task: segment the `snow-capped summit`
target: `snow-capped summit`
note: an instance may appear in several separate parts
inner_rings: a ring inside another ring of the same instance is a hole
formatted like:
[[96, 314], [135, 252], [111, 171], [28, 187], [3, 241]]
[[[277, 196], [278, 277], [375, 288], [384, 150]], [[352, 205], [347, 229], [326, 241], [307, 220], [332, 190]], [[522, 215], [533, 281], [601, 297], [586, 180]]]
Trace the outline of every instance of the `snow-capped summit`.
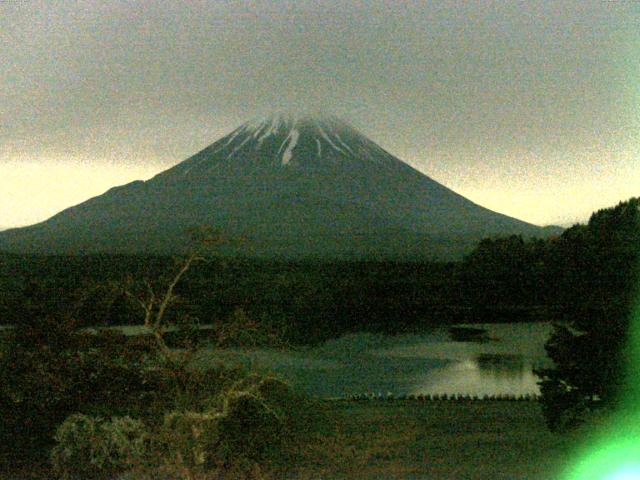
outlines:
[[354, 161], [368, 161], [376, 163], [394, 163], [396, 159], [345, 122], [334, 116], [307, 115], [299, 116], [281, 113], [247, 122], [179, 166], [184, 175], [200, 175], [214, 168], [219, 168], [226, 163], [241, 162], [245, 168], [258, 168], [282, 166], [303, 168], [307, 167], [316, 168], [323, 163], [327, 164]]
[[243, 237], [246, 241], [228, 248], [227, 253], [282, 258], [454, 258], [468, 251], [483, 237], [499, 234], [544, 235], [541, 228], [486, 209], [471, 202], [401, 161], [340, 119], [330, 116], [278, 114], [246, 123], [191, 157], [145, 182], [140, 181], [119, 187], [62, 212], [41, 224], [0, 233], [0, 250], [27, 252], [156, 252], [169, 253], [180, 251], [188, 241], [187, 229], [205, 225], [217, 228], [228, 238]]

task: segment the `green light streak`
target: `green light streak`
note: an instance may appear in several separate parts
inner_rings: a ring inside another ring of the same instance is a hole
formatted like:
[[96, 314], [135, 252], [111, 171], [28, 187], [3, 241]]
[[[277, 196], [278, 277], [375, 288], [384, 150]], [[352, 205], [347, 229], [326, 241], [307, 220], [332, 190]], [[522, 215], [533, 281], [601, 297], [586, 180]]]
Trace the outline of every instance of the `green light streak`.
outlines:
[[564, 477], [565, 480], [609, 480], [640, 479], [640, 415], [629, 417], [612, 419], [609, 425], [597, 436], [591, 439], [593, 443], [587, 447], [581, 458]]
[[631, 480], [640, 478], [640, 467], [635, 466], [631, 468], [622, 470], [617, 473], [606, 477], [606, 480]]

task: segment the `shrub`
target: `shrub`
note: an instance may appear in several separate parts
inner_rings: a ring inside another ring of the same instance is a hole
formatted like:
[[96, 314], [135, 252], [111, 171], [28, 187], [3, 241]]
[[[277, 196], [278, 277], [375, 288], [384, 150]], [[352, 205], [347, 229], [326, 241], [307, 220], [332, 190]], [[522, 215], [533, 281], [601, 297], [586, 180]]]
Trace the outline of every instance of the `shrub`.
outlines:
[[224, 465], [231, 465], [243, 460], [258, 463], [265, 461], [271, 452], [279, 447], [282, 438], [283, 424], [280, 418], [276, 414], [263, 400], [253, 393], [245, 392], [233, 392], [226, 398], [223, 414], [219, 422], [220, 445], [220, 457]]
[[123, 469], [127, 469], [140, 465], [145, 458], [149, 441], [150, 439], [145, 427], [141, 421], [127, 416], [123, 417], [113, 417], [110, 421], [102, 423], [101, 428], [101, 433], [104, 440], [102, 452], [105, 458], [111, 459], [111, 464], [114, 468]]
[[88, 398], [88, 391], [82, 381], [89, 378], [86, 359], [81, 352], [85, 349], [84, 338], [77, 333], [75, 322], [68, 318], [53, 318], [47, 317], [38, 322], [34, 321], [17, 326], [8, 337], [6, 351], [0, 358], [0, 395], [2, 406], [0, 414], [0, 451], [15, 457], [17, 452], [27, 462], [31, 461], [30, 457], [39, 456], [49, 445], [56, 428], [70, 413], [77, 410], [77, 404]]
[[216, 452], [219, 440], [219, 423], [222, 415], [218, 413], [181, 412], [175, 411], [165, 415], [161, 431], [161, 444], [164, 449], [165, 462], [180, 469], [193, 470], [212, 466], [217, 463]]
[[271, 406], [286, 410], [291, 406], [291, 401], [293, 396], [290, 388], [284, 381], [271, 377], [266, 377], [260, 381], [260, 382], [257, 386], [257, 392], [261, 397], [264, 400]]
[[146, 394], [142, 403], [148, 411], [141, 414], [150, 416], [149, 420], [152, 424], [159, 420], [158, 424], [162, 423], [165, 412], [181, 411], [204, 412], [212, 410], [222, 410], [225, 393], [231, 390], [238, 389], [237, 385], [243, 385], [247, 376], [243, 369], [239, 367], [230, 368], [221, 364], [204, 370], [187, 365], [165, 365], [154, 368], [150, 368], [143, 372], [143, 382]]
[[51, 459], [54, 470], [60, 477], [66, 480], [77, 479], [89, 479], [98, 478], [131, 469], [142, 464], [145, 459], [149, 437], [142, 423], [129, 417], [114, 417], [109, 421], [82, 414], [74, 414], [67, 418], [58, 428], [54, 437], [57, 443], [51, 453]]
[[308, 440], [309, 431], [318, 429], [327, 423], [327, 418], [319, 403], [293, 391], [287, 383], [272, 377], [266, 377], [256, 386], [256, 392], [271, 409], [276, 413], [283, 425], [281, 456], [290, 463], [292, 459], [290, 457], [298, 447], [303, 446]]
[[104, 331], [94, 335], [81, 330], [77, 321], [68, 316], [47, 317], [25, 319], [7, 336], [7, 347], [0, 358], [0, 453], [31, 463], [48, 457], [56, 429], [71, 413], [78, 412], [102, 415], [106, 417], [128, 415], [139, 417], [139, 411], [145, 409], [146, 398], [150, 393], [150, 385], [145, 384], [143, 372], [145, 354], [129, 351], [119, 335]]
[[165, 415], [161, 431], [161, 444], [164, 449], [162, 453], [166, 464], [193, 475], [199, 472], [214, 470], [239, 478], [247, 475], [259, 465], [265, 465], [280, 453], [285, 443], [285, 421], [257, 392], [260, 387], [266, 393], [268, 389], [273, 401], [277, 389], [282, 396], [288, 391], [287, 385], [271, 379], [248, 391], [231, 390], [224, 395], [224, 405], [221, 411], [212, 411], [204, 413], [188, 411], [175, 411]]
[[91, 479], [99, 474], [99, 469], [92, 462], [93, 453], [95, 449], [94, 445], [97, 441], [98, 433], [98, 423], [94, 417], [78, 414], [69, 417], [57, 430], [55, 436], [57, 443], [51, 453], [51, 459], [54, 470], [64, 478], [74, 478], [74, 475], [83, 475]]

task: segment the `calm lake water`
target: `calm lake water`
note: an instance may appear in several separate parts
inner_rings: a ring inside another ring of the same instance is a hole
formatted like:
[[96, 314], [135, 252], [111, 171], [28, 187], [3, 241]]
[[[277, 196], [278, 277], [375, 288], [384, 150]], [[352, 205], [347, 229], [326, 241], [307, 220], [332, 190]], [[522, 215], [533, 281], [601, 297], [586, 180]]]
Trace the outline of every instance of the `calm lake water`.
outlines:
[[463, 341], [455, 341], [447, 327], [439, 328], [429, 334], [417, 335], [388, 336], [369, 334], [356, 334], [343, 337], [310, 349], [285, 351], [258, 349], [246, 351], [234, 350], [204, 354], [203, 361], [220, 360], [230, 363], [240, 363], [264, 372], [269, 372], [283, 378], [311, 395], [322, 397], [340, 397], [364, 393], [401, 395], [412, 394], [461, 394], [466, 395], [519, 394], [538, 394], [539, 390], [533, 369], [550, 364], [543, 347], [551, 331], [550, 323], [519, 323], [515, 324], [475, 324], [467, 326], [484, 330], [483, 335]]

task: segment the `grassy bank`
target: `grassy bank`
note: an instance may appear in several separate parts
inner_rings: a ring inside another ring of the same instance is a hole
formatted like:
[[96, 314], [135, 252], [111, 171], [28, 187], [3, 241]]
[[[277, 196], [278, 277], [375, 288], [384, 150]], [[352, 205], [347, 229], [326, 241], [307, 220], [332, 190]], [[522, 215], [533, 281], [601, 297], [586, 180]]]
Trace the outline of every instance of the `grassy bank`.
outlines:
[[501, 480], [554, 480], [563, 466], [562, 459], [571, 448], [571, 438], [551, 433], [547, 430], [537, 402], [422, 402], [410, 401], [372, 402], [334, 401], [325, 404], [335, 431], [320, 436], [317, 444], [307, 457], [294, 478], [317, 479], [348, 479]]

